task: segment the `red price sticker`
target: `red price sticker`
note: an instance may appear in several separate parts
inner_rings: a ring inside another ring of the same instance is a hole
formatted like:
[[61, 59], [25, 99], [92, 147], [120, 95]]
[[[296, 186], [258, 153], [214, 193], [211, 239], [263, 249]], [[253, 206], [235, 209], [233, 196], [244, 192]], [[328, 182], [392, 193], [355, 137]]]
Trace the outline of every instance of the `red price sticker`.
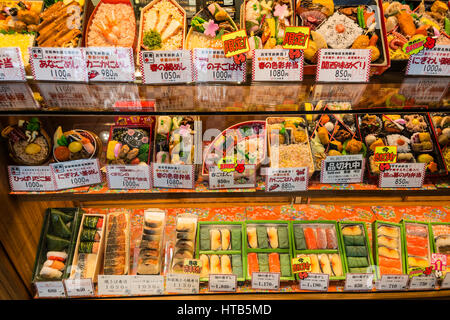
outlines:
[[183, 268], [183, 273], [188, 274], [195, 274], [199, 275], [201, 273], [202, 267], [202, 261], [198, 259], [184, 259]]
[[371, 53], [371, 49], [321, 49], [319, 52], [316, 77], [316, 81], [327, 82], [368, 82], [370, 73]]
[[250, 50], [247, 36], [245, 28], [234, 32], [222, 35], [223, 47], [225, 55], [228, 58], [237, 55], [246, 53]]
[[310, 33], [310, 27], [300, 26], [295, 27], [294, 25], [286, 27], [284, 39], [282, 45], [283, 49], [299, 49], [303, 50], [307, 48], [309, 43]]
[[0, 48], [0, 81], [26, 81], [24, 66], [22, 59], [20, 48], [16, 47], [8, 47], [4, 48]]
[[88, 77], [89, 81], [116, 82], [126, 82], [135, 80], [135, 71], [133, 49], [131, 48], [105, 47], [91, 47], [87, 48], [84, 48], [87, 61]]
[[425, 49], [416, 54], [410, 56], [406, 72], [406, 75], [414, 75], [437, 76], [450, 76], [450, 49], [448, 45], [437, 45], [432, 49]]
[[294, 274], [304, 272], [310, 272], [312, 268], [311, 265], [311, 258], [309, 257], [297, 257], [292, 259], [292, 264], [293, 272]]

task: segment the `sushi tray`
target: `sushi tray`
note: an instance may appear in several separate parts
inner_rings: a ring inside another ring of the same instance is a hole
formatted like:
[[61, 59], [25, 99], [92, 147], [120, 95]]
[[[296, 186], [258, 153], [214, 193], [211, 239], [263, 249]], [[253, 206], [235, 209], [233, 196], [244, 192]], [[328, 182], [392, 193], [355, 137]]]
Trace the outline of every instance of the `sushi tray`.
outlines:
[[79, 208], [48, 208], [46, 211], [42, 228], [33, 270], [32, 283], [39, 281], [54, 281], [65, 279], [69, 276], [71, 266], [77, 237], [82, 216]]
[[245, 241], [244, 254], [246, 255], [247, 267], [246, 279], [251, 280], [253, 272], [271, 272], [280, 273], [280, 281], [289, 281], [295, 279], [292, 267], [292, 258], [290, 228], [290, 223], [286, 221], [260, 220], [250, 220], [245, 222], [244, 228], [244, 232], [247, 236], [247, 241]]
[[245, 275], [247, 271], [246, 257], [244, 253], [244, 249], [245, 245], [243, 236], [244, 232], [244, 226], [242, 222], [206, 221], [199, 221], [198, 226], [196, 249], [196, 259], [200, 259], [202, 263], [202, 270], [200, 276], [200, 281], [209, 281], [209, 274], [232, 274], [236, 275], [238, 281], [245, 281]]
[[336, 1], [329, 0], [327, 1], [296, 1], [296, 14], [298, 18], [296, 25], [311, 27], [311, 33], [308, 48], [304, 50], [305, 63], [304, 68], [304, 74], [314, 74], [316, 71], [318, 55], [320, 49], [371, 49], [371, 74], [381, 74], [390, 67], [390, 60], [386, 35], [386, 30], [381, 0], [377, 0], [359, 1], [350, 3], [346, 0], [345, 4], [335, 3]]
[[97, 279], [103, 259], [105, 231], [104, 222], [107, 216], [103, 214], [83, 214], [74, 255], [70, 276], [69, 279], [78, 279], [91, 278], [94, 283], [97, 282]]
[[175, 230], [176, 232], [175, 245], [173, 249], [173, 256], [171, 260], [171, 272], [176, 273], [183, 273], [184, 261], [186, 259], [194, 259], [194, 254], [196, 238], [197, 226], [198, 219], [197, 215], [189, 214], [178, 214], [176, 218]]
[[450, 113], [432, 113], [431, 116], [433, 127], [433, 131], [438, 141], [441, 152], [447, 167], [447, 171], [449, 171], [450, 165]]
[[292, 239], [292, 252], [294, 257], [311, 258], [311, 273], [323, 273], [328, 274], [330, 280], [345, 280], [346, 268], [345, 257], [339, 237], [338, 232], [338, 225], [336, 221], [322, 220], [316, 220], [314, 221], [292, 221], [291, 235]]
[[377, 270], [377, 275], [379, 279], [384, 274], [405, 274], [406, 272], [405, 254], [404, 249], [402, 233], [402, 225], [399, 223], [395, 223], [377, 220], [373, 224], [372, 229], [373, 233], [374, 249], [373, 251], [375, 263]]
[[415, 270], [423, 270], [431, 265], [431, 254], [432, 250], [431, 248], [432, 242], [429, 231], [429, 223], [409, 220], [403, 220], [400, 222], [402, 225], [402, 233], [405, 256], [406, 273], [409, 274]]
[[426, 163], [426, 177], [435, 177], [447, 175], [447, 170], [435, 135], [431, 125], [431, 121], [428, 113], [410, 113], [408, 114], [373, 114], [359, 115], [358, 120], [358, 129], [367, 146], [368, 152], [368, 173], [369, 179], [375, 179], [379, 174], [379, 164], [374, 164], [374, 151], [377, 146], [397, 146], [397, 163], [416, 163], [414, 162]]
[[430, 222], [430, 229], [431, 241], [432, 245], [431, 247], [433, 253], [438, 253], [443, 254], [447, 256], [447, 265], [446, 269], [442, 273], [442, 277], [445, 277], [446, 273], [450, 271], [450, 222]]
[[163, 245], [165, 237], [166, 219], [166, 212], [159, 209], [148, 209], [144, 211], [144, 215], [141, 239], [137, 247], [139, 251], [136, 263], [137, 265], [137, 275], [156, 275], [161, 274], [161, 271], [163, 263]]
[[127, 275], [129, 272], [130, 242], [130, 216], [128, 212], [122, 211], [124, 212], [109, 212], [106, 218], [105, 235], [105, 248], [103, 266], [103, 275]]
[[301, 117], [268, 117], [266, 121], [268, 148], [268, 153], [270, 160], [270, 167], [278, 168], [297, 167], [308, 167], [308, 174], [310, 178], [315, 170], [310, 146], [306, 120]]
[[343, 258], [344, 256], [346, 273], [373, 273], [376, 281], [377, 276], [373, 259], [371, 247], [366, 226], [364, 222], [351, 221], [341, 221], [338, 223], [339, 229], [339, 234], [343, 249], [342, 254]]

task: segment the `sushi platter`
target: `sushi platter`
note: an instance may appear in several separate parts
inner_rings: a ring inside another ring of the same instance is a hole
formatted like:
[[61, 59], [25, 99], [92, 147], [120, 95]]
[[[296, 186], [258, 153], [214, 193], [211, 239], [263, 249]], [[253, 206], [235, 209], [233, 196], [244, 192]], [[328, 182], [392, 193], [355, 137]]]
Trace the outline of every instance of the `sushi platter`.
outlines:
[[106, 220], [106, 231], [105, 249], [103, 267], [103, 275], [124, 275], [128, 274], [129, 270], [130, 245], [129, 241], [130, 237], [130, 220], [128, 212], [118, 212], [116, 213], [108, 213]]
[[450, 271], [450, 265], [448, 262], [450, 262], [450, 223], [438, 222], [430, 222], [430, 233], [433, 253], [443, 254], [447, 256], [447, 266], [442, 272], [442, 276], [445, 277], [446, 273]]
[[401, 220], [402, 228], [402, 232], [403, 244], [405, 255], [406, 274], [410, 274], [412, 271], [424, 269], [431, 266], [431, 255], [432, 251], [431, 246], [432, 242], [430, 238], [429, 228], [429, 224], [430, 223], [406, 220]]
[[171, 266], [171, 271], [174, 273], [183, 273], [184, 263], [185, 259], [193, 259], [194, 257], [195, 245], [197, 228], [197, 224], [198, 218], [196, 215], [186, 214], [181, 214], [177, 216], [175, 228], [176, 232], [175, 245], [173, 250], [173, 254]]

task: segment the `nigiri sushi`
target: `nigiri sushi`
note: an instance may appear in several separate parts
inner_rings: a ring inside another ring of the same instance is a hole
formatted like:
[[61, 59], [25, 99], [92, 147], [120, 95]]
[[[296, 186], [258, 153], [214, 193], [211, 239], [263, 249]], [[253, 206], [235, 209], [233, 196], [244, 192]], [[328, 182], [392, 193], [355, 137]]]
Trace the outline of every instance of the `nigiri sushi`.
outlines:
[[316, 254], [311, 254], [309, 255], [311, 262], [311, 273], [321, 273], [320, 266], [318, 258]]
[[397, 238], [392, 238], [385, 236], [379, 236], [377, 241], [379, 246], [384, 246], [392, 249], [396, 249], [400, 246], [399, 245]]
[[248, 227], [247, 229], [247, 233], [248, 243], [251, 249], [252, 248], [257, 248], [258, 246], [257, 238], [256, 229], [255, 227]]
[[409, 245], [414, 246], [422, 246], [426, 247], [428, 242], [427, 238], [418, 236], [410, 235], [406, 235], [406, 240], [408, 247]]
[[398, 227], [388, 226], [379, 226], [377, 232], [378, 230], [378, 236], [383, 235], [391, 237], [398, 238], [399, 236], [399, 229]]
[[270, 246], [274, 249], [278, 248], [278, 235], [277, 228], [275, 227], [267, 227], [267, 233], [269, 241]]
[[230, 234], [230, 230], [228, 229], [222, 229], [220, 230], [222, 242], [221, 244], [222, 250], [227, 250], [229, 247], [231, 238]]
[[379, 265], [381, 268], [381, 266], [385, 267], [401, 269], [402, 268], [402, 264], [400, 259], [394, 259], [381, 256], [378, 257], [379, 261]]
[[362, 233], [362, 231], [359, 225], [354, 225], [352, 226], [346, 226], [342, 228], [342, 234], [345, 235], [350, 236], [354, 236], [361, 235]]
[[47, 267], [55, 269], [61, 271], [64, 269], [65, 265], [63, 262], [56, 260], [46, 260], [43, 265], [45, 267]]
[[339, 254], [335, 254], [329, 254], [329, 258], [332, 270], [334, 274], [334, 276], [342, 276], [343, 274], [342, 266], [341, 261]]
[[211, 246], [211, 250], [215, 251], [216, 250], [220, 250], [222, 244], [221, 243], [221, 234], [219, 230], [217, 229], [211, 229], [210, 232]]
[[380, 274], [401, 274], [403, 273], [401, 269], [397, 268], [387, 267], [379, 265]]
[[330, 262], [327, 254], [319, 254], [318, 257], [320, 265], [323, 274], [324, 273], [330, 275], [332, 275], [332, 272]]
[[221, 273], [226, 274], [232, 274], [232, 267], [230, 257], [227, 255], [222, 255], [221, 258]]
[[408, 245], [407, 248], [408, 255], [410, 255], [422, 257], [427, 257], [428, 255], [428, 248], [426, 247], [412, 246]]
[[378, 252], [379, 256], [382, 256], [395, 259], [400, 259], [400, 255], [398, 251], [398, 250], [380, 246], [379, 248], [378, 246]]
[[429, 266], [429, 264], [428, 260], [420, 258], [410, 257], [408, 257], [408, 263], [409, 267], [414, 267], [425, 268]]
[[220, 259], [218, 255], [211, 255], [210, 258], [210, 273], [213, 274], [221, 274], [221, 263]]
[[249, 276], [252, 276], [252, 273], [255, 272], [259, 272], [259, 265], [258, 260], [257, 253], [250, 253], [247, 255], [248, 271]]
[[316, 227], [317, 243], [317, 248], [320, 249], [326, 249], [327, 247], [327, 241], [326, 232], [324, 228], [319, 228], [321, 227], [317, 228]]
[[315, 230], [309, 227], [305, 227], [303, 231], [304, 231], [305, 240], [307, 245], [307, 247], [309, 250], [313, 250], [317, 249], [317, 243], [316, 239]]
[[413, 224], [406, 224], [406, 233], [410, 235], [413, 235], [421, 237], [427, 237], [428, 233], [428, 229], [425, 225]]
[[62, 272], [56, 269], [49, 267], [45, 266], [41, 269], [40, 274], [40, 276], [53, 279], [59, 278], [62, 276]]
[[208, 276], [210, 271], [209, 260], [208, 256], [204, 254], [203, 254], [201, 255], [200, 256], [200, 260], [202, 263], [202, 267], [200, 276], [201, 278], [206, 277]]
[[442, 235], [449, 235], [450, 233], [450, 225], [432, 225], [433, 234], [435, 238]]
[[47, 258], [48, 260], [52, 260], [65, 261], [67, 258], [67, 253], [62, 251], [48, 251], [47, 254]]
[[326, 231], [327, 249], [336, 249], [337, 247], [337, 239], [334, 228], [326, 228]]
[[270, 253], [268, 256], [270, 273], [271, 272], [280, 272], [280, 265], [279, 254], [277, 253]]

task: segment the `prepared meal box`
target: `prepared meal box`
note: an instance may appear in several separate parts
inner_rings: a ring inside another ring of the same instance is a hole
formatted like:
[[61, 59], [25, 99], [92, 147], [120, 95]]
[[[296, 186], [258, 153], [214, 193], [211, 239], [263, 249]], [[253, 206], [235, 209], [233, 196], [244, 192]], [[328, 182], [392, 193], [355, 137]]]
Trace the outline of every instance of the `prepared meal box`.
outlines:
[[384, 274], [405, 274], [406, 272], [405, 256], [402, 233], [402, 225], [398, 223], [387, 222], [385, 221], [375, 220], [372, 229], [374, 245], [373, 251], [374, 257], [374, 261], [376, 266], [378, 279]]
[[77, 237], [82, 216], [78, 208], [48, 208], [46, 211], [37, 250], [33, 271], [32, 282], [43, 281], [61, 281], [69, 276]]
[[431, 254], [432, 250], [431, 248], [432, 242], [430, 238], [429, 227], [429, 222], [422, 222], [403, 219], [400, 223], [402, 224], [402, 236], [405, 255], [404, 256], [407, 274], [409, 274], [415, 270], [423, 270], [426, 268], [431, 266]]
[[373, 273], [376, 281], [377, 275], [375, 265], [373, 259], [371, 248], [366, 226], [364, 222], [350, 221], [340, 221], [338, 225], [339, 227], [339, 234], [342, 245], [342, 255], [344, 256], [347, 273]]
[[176, 223], [175, 227], [176, 231], [176, 237], [171, 266], [171, 271], [174, 273], [182, 273], [184, 272], [183, 268], [185, 259], [194, 259], [194, 255], [196, 236], [198, 216], [190, 214], [178, 214], [176, 219]]
[[447, 172], [450, 167], [450, 113], [433, 113], [429, 116], [431, 116], [433, 126], [432, 128], [438, 142], [438, 146], [441, 151], [444, 161], [447, 167]]
[[310, 146], [308, 133], [306, 128], [307, 124], [305, 119], [300, 117], [268, 117], [266, 120], [266, 127], [268, 146], [268, 152], [270, 160], [270, 167], [277, 168], [300, 167], [307, 167], [309, 176], [310, 178], [315, 170]]
[[409, 114], [371, 114], [359, 115], [358, 120], [358, 129], [367, 146], [368, 168], [368, 177], [374, 179], [379, 175], [379, 164], [375, 164], [374, 159], [374, 153], [377, 146], [397, 146], [397, 163], [412, 163], [417, 162], [426, 163], [426, 177], [433, 177], [447, 174], [447, 170], [434, 133], [431, 126], [431, 121], [427, 113], [411, 113]]
[[304, 50], [305, 63], [304, 70], [304, 74], [315, 74], [318, 54], [319, 49], [370, 49], [372, 52], [371, 74], [380, 74], [389, 68], [390, 62], [386, 37], [385, 24], [383, 15], [382, 4], [380, 0], [352, 1], [330, 1], [297, 1], [296, 6], [296, 13], [298, 17], [298, 21], [297, 25], [303, 26], [307, 26], [311, 28], [311, 37], [309, 41], [308, 48]]
[[112, 212], [107, 214], [105, 229], [105, 248], [103, 266], [103, 275], [126, 275], [129, 273], [130, 241], [130, 220], [129, 213], [124, 211], [125, 212]]
[[330, 280], [341, 280], [345, 279], [347, 267], [344, 255], [338, 233], [338, 225], [336, 221], [320, 220], [315, 220], [311, 221], [292, 221], [292, 229], [291, 229], [293, 245], [293, 257], [309, 257], [311, 261], [311, 273], [323, 273], [328, 274]]
[[90, 131], [82, 129], [75, 129], [63, 132], [60, 125], [54, 133], [53, 141], [53, 157], [56, 162], [61, 162], [84, 159], [90, 159], [98, 157], [101, 153], [102, 147], [102, 143], [99, 137], [94, 133]]
[[196, 259], [200, 259], [202, 263], [202, 270], [200, 276], [200, 281], [209, 281], [209, 274], [235, 274], [238, 281], [245, 281], [247, 268], [246, 261], [246, 256], [244, 253], [245, 242], [244, 244], [244, 227], [242, 222], [203, 221], [199, 221], [198, 226], [196, 252]]
[[166, 212], [159, 209], [148, 209], [144, 211], [141, 241], [137, 246], [139, 250], [136, 265], [137, 263], [137, 274], [142, 275], [160, 274], [163, 262], [163, 247], [166, 223]]
[[251, 280], [253, 272], [280, 272], [280, 281], [285, 281], [294, 280], [294, 275], [291, 262], [292, 260], [291, 241], [290, 228], [290, 222], [286, 221], [266, 220], [250, 220], [245, 222], [244, 228], [244, 232], [246, 236], [244, 255], [246, 255], [247, 265], [246, 279]]
[[450, 271], [450, 222], [430, 222], [430, 231], [431, 239], [430, 237], [431, 243], [432, 253], [437, 253], [446, 255], [447, 259], [447, 266], [442, 273], [442, 277], [445, 277], [446, 273]]
[[105, 229], [104, 224], [106, 217], [104, 214], [83, 214], [74, 254], [70, 276], [69, 279], [91, 278], [93, 282], [97, 282], [97, 279], [103, 259], [104, 247]]

